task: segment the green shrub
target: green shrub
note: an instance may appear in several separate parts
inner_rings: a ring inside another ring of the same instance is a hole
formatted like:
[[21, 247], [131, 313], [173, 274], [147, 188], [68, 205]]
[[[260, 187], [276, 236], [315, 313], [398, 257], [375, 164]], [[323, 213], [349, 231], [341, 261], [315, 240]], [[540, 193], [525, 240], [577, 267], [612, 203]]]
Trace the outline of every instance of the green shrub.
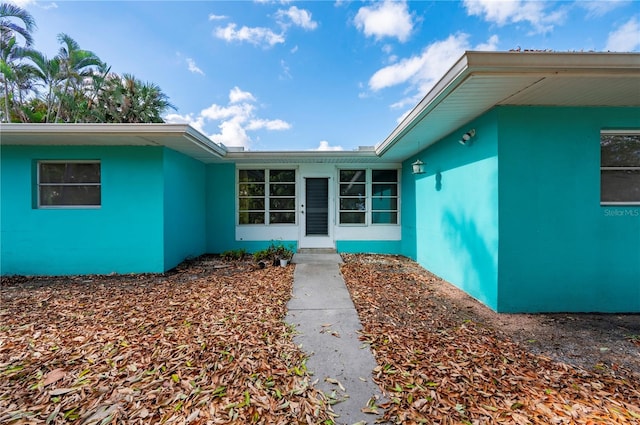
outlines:
[[223, 260], [228, 261], [240, 260], [244, 259], [244, 258], [247, 253], [248, 252], [244, 249], [238, 249], [234, 250], [228, 250], [222, 253], [221, 256]]

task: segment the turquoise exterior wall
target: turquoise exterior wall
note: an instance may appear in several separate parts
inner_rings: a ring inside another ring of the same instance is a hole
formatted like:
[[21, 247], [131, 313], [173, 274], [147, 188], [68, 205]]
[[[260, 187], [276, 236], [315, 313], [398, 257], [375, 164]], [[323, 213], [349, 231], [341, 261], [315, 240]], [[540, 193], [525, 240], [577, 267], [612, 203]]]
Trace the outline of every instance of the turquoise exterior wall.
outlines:
[[[235, 164], [231, 163], [223, 164], [209, 164], [206, 168], [206, 221], [207, 243], [207, 252], [212, 253], [221, 253], [227, 250], [243, 248], [235, 242], [235, 211], [236, 207], [235, 184]], [[252, 251], [252, 249], [244, 248]]]
[[164, 270], [171, 269], [188, 257], [196, 257], [205, 253], [207, 248], [206, 243], [206, 167], [203, 163], [170, 149], [165, 148], [163, 157], [164, 179]]
[[640, 108], [501, 107], [496, 110], [499, 118], [500, 248], [498, 311], [506, 312], [640, 312], [640, 206], [618, 207], [600, 206], [600, 129], [640, 128]]
[[[162, 147], [104, 147], [70, 146], [58, 147], [36, 146], [2, 146], [0, 153], [0, 274], [54, 275], [106, 273], [163, 272], [163, 192]], [[97, 209], [37, 209], [35, 200], [36, 186], [36, 161], [57, 160], [100, 160], [102, 175], [102, 206]]]
[[[455, 131], [434, 145], [407, 160], [403, 165], [403, 235], [402, 250], [403, 254], [415, 259], [425, 268], [462, 289], [495, 310], [498, 304], [498, 158], [496, 112], [491, 112]], [[461, 146], [458, 141], [464, 132], [476, 128], [477, 135], [470, 146]], [[424, 174], [414, 175], [410, 174], [411, 164], [418, 158], [426, 163]]]
[[[340, 253], [365, 253], [388, 254], [396, 255], [400, 253], [402, 244], [401, 241], [371, 240], [357, 240], [353, 241], [347, 240], [338, 240], [336, 243], [336, 250]], [[372, 230], [373, 233], [376, 230]]]
[[[402, 251], [428, 269], [499, 312], [640, 312], [640, 206], [600, 206], [600, 129], [640, 129], [640, 108], [498, 107], [455, 131], [451, 135], [403, 163], [403, 232]], [[478, 132], [470, 147], [461, 146], [456, 141], [472, 127]], [[416, 176], [410, 175], [410, 164], [418, 158], [426, 163], [426, 174]]]

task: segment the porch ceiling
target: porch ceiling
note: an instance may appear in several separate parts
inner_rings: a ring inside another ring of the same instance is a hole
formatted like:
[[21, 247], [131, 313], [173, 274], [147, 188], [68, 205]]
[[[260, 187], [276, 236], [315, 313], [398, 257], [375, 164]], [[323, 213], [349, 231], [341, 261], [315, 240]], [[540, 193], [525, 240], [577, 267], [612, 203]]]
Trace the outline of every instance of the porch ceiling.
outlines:
[[398, 161], [404, 160], [437, 141], [497, 105], [601, 106], [640, 106], [640, 54], [578, 53], [567, 54], [551, 53], [519, 53], [467, 52], [408, 115], [405, 119], [383, 142], [376, 146], [376, 152], [386, 158]]

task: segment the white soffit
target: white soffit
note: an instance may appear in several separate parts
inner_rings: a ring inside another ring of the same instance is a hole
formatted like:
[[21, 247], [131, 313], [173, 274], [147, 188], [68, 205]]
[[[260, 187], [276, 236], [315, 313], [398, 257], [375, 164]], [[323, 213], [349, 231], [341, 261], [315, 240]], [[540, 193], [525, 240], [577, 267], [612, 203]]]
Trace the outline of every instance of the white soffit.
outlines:
[[381, 143], [376, 146], [377, 153], [392, 160], [401, 161], [432, 144], [497, 105], [597, 106], [640, 106], [640, 54], [546, 53], [467, 52], [448, 72], [410, 113], [406, 119]]

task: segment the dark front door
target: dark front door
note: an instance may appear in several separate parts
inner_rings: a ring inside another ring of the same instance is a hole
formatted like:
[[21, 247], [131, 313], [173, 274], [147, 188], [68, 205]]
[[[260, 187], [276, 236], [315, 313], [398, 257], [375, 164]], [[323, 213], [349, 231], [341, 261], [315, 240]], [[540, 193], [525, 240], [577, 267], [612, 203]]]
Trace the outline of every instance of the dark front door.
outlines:
[[328, 193], [328, 178], [307, 178], [305, 186], [306, 196], [306, 204], [305, 231], [305, 236], [328, 236], [328, 214], [329, 210]]

